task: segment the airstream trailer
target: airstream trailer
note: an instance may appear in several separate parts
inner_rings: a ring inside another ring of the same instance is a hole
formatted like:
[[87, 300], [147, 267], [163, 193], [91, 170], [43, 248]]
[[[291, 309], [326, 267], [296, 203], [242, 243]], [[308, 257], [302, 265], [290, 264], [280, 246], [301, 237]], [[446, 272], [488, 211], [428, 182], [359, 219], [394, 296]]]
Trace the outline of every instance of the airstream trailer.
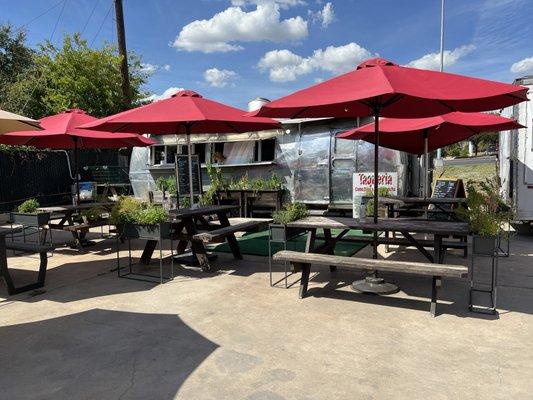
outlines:
[[[499, 171], [503, 198], [510, 201], [515, 211], [515, 221], [514, 225], [518, 232], [533, 233], [533, 99], [529, 100], [503, 110], [502, 115], [508, 117], [513, 118], [526, 127], [518, 130], [501, 132], [499, 138]], [[527, 76], [517, 80], [513, 83], [533, 88], [533, 76]]]
[[[368, 172], [373, 171], [374, 148], [372, 144], [362, 141], [355, 141], [335, 138], [337, 133], [371, 121], [371, 119], [346, 120], [327, 118], [320, 119], [303, 119], [281, 120], [282, 129], [238, 134], [220, 134], [190, 135], [194, 153], [199, 155], [202, 166], [202, 181], [205, 186], [209, 186], [209, 179], [206, 172], [206, 162], [221, 168], [224, 178], [237, 180], [246, 173], [251, 178], [268, 178], [275, 172], [281, 180], [287, 190], [287, 200], [296, 201], [320, 208], [324, 207], [347, 206], [352, 204], [352, 185], [354, 172]], [[172, 174], [174, 155], [186, 150], [184, 137], [169, 135], [161, 136], [153, 135], [158, 144], [148, 148], [135, 148], [132, 154], [130, 168], [130, 179], [134, 193], [137, 197], [146, 198], [148, 191], [155, 191], [155, 182], [159, 176]], [[418, 175], [411, 170], [419, 166], [405, 154], [394, 150], [380, 148], [380, 172], [397, 172], [398, 180], [398, 194], [403, 195], [408, 194], [410, 187], [416, 187], [417, 181], [412, 186], [411, 177]], [[258, 98], [248, 103], [250, 111], [258, 108], [269, 100]]]

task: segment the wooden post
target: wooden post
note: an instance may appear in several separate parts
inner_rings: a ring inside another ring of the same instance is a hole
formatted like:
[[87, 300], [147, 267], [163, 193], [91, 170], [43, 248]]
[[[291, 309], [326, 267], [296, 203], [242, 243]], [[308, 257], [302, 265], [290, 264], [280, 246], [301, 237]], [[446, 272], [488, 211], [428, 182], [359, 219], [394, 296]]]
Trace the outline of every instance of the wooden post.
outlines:
[[124, 105], [130, 109], [132, 100], [131, 95], [129, 76], [126, 43], [124, 23], [123, 9], [122, 4], [122, 0], [114, 0], [115, 4], [116, 21], [117, 33], [117, 42], [118, 46], [119, 54], [122, 57], [120, 69], [122, 78], [122, 90], [124, 98]]

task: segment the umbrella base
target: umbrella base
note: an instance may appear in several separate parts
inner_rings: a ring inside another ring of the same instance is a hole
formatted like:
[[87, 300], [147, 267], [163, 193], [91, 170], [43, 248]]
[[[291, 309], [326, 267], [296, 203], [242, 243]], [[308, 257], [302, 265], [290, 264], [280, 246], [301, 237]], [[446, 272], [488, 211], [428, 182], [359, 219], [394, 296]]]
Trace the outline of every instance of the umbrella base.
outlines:
[[[182, 254], [174, 256], [174, 261], [180, 264], [190, 266], [200, 266], [200, 265], [197, 258], [195, 254], [189, 252], [189, 253]], [[210, 262], [216, 260], [218, 256], [213, 254], [207, 254], [207, 257]]]
[[381, 295], [385, 295], [397, 293], [399, 290], [399, 286], [387, 282], [382, 278], [371, 276], [369, 276], [362, 280], [354, 281], [351, 286], [354, 291], [358, 293], [374, 294]]

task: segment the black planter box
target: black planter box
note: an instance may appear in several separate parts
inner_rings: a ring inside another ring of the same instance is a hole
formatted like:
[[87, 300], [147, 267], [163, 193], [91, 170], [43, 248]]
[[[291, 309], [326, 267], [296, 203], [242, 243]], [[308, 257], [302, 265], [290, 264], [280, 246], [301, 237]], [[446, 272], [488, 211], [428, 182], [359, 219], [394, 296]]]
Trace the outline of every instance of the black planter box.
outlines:
[[50, 219], [50, 213], [42, 213], [32, 214], [26, 213], [12, 212], [10, 216], [10, 220], [12, 223], [19, 224], [26, 227], [33, 227], [38, 228], [47, 225]]
[[272, 241], [281, 242], [285, 242], [305, 232], [305, 229], [288, 227], [283, 224], [269, 224], [270, 233], [270, 237]]
[[123, 237], [128, 238], [137, 238], [153, 240], [168, 239], [170, 238], [171, 230], [171, 224], [168, 222], [164, 222], [156, 225], [149, 225], [127, 224], [123, 225], [122, 232]]
[[473, 254], [477, 255], [481, 255], [494, 256], [498, 247], [497, 244], [498, 236], [488, 236], [472, 235], [472, 248]]

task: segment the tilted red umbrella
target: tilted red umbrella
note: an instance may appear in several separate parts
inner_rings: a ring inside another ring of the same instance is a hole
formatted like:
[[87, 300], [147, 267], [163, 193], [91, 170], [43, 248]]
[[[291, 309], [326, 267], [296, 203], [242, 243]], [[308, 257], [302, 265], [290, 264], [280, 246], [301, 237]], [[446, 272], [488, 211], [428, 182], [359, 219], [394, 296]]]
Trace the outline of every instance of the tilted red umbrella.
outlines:
[[[506, 118], [496, 114], [452, 112], [447, 114], [434, 117], [409, 119], [405, 118], [382, 118], [379, 122], [380, 146], [419, 155], [465, 140], [475, 135], [485, 132], [493, 132], [523, 128], [523, 126], [512, 119]], [[357, 140], [364, 140], [374, 144], [374, 123], [370, 123], [360, 127], [336, 134], [338, 138]]]
[[[83, 125], [82, 128], [120, 132], [126, 131], [128, 132], [158, 134], [186, 134], [188, 154], [191, 158], [190, 134], [215, 133], [241, 133], [268, 129], [279, 128], [280, 124], [272, 119], [246, 116], [245, 111], [225, 105], [215, 101], [204, 98], [196, 92], [189, 90], [184, 90], [178, 92], [169, 98], [123, 112]], [[191, 205], [193, 203], [192, 176], [192, 164], [189, 157], [189, 176]]]
[[[380, 146], [419, 155], [424, 154], [425, 175], [424, 184], [424, 196], [427, 195], [428, 187], [428, 152], [465, 140], [475, 135], [485, 132], [492, 132], [522, 128], [523, 126], [511, 119], [496, 114], [453, 112], [434, 117], [410, 119], [394, 118], [384, 118], [379, 121]], [[374, 122], [369, 124], [337, 134], [336, 137], [345, 139], [364, 140], [371, 143], [375, 143], [374, 128]]]
[[375, 142], [374, 163], [375, 174], [374, 191], [374, 221], [377, 222], [378, 192], [378, 149], [380, 144], [379, 135], [379, 117], [414, 118], [426, 117], [444, 114], [453, 111], [473, 112], [492, 110], [516, 104], [526, 100], [528, 88], [521, 86], [502, 83], [447, 73], [403, 67], [381, 58], [374, 58], [361, 63], [355, 70], [281, 98], [265, 105], [259, 110], [249, 115], [286, 118], [329, 117], [347, 118], [352, 117], [373, 116], [375, 120], [374, 127]]
[[145, 147], [157, 143], [153, 140], [133, 133], [123, 133], [119, 134], [107, 132], [79, 129], [78, 126], [89, 122], [97, 120], [97, 118], [89, 115], [85, 111], [78, 109], [72, 109], [61, 113], [42, 118], [40, 123], [43, 130], [37, 131], [21, 131], [8, 133], [0, 136], [0, 144], [14, 145], [17, 146], [25, 145], [39, 148], [60, 149], [74, 149], [76, 181], [77, 191], [79, 191], [79, 186], [78, 182], [79, 176], [78, 153], [79, 149], [103, 149], [129, 147]]

